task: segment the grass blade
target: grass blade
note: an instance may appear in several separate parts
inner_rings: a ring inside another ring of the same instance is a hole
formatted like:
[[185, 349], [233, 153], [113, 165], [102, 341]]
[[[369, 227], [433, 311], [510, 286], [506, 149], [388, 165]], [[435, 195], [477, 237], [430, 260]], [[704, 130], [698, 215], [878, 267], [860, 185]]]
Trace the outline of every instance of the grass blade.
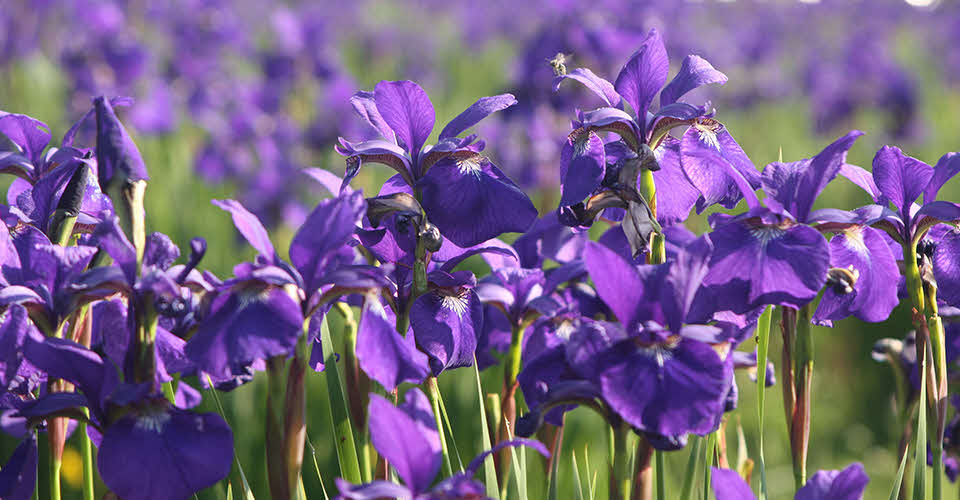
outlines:
[[439, 389], [439, 385], [437, 385], [437, 392], [436, 396], [438, 401], [441, 412], [449, 438], [448, 439], [452, 444], [454, 452], [458, 461], [459, 469], [460, 473], [464, 471], [464, 467], [453, 433], [449, 418], [445, 406], [441, 391]]
[[[239, 460], [239, 457], [235, 455], [235, 460], [237, 464], [238, 470], [240, 476], [242, 489], [242, 498], [245, 500], [255, 500], [254, 496], [250, 487], [242, 466]], [[208, 374], [207, 377], [207, 382], [210, 388], [208, 391], [213, 397], [221, 417], [230, 427], [230, 422], [228, 421], [221, 401], [212, 381]]]
[[572, 463], [574, 480], [576, 492], [576, 500], [584, 500], [583, 486], [582, 486], [579, 469], [578, 468], [576, 458], [576, 454], [575, 452], [571, 454], [572, 458]]
[[[492, 446], [489, 433], [486, 431], [489, 429], [487, 421], [483, 390], [481, 385], [479, 371], [477, 365], [476, 357], [474, 356], [473, 368], [474, 367], [477, 392], [480, 408], [482, 446], [482, 450], [490, 450]], [[499, 500], [499, 487], [497, 483], [497, 476], [492, 454], [484, 459], [484, 477], [486, 493], [488, 497]]]
[[[525, 455], [523, 455], [518, 459], [518, 453], [522, 453], [515, 447], [510, 447], [511, 461], [514, 472], [515, 482], [517, 486], [519, 500], [528, 500], [525, 462]], [[514, 438], [508, 424], [505, 428], [506, 428], [508, 435], [508, 439], [513, 440]]]
[[708, 435], [706, 449], [704, 455], [704, 465], [703, 500], [709, 500], [711, 496], [711, 468], [714, 464], [714, 459], [716, 454], [717, 444], [717, 434], [720, 430], [716, 430]]
[[902, 482], [905, 471], [905, 468], [909, 454], [909, 446], [907, 446], [904, 451], [903, 455], [901, 459], [896, 478], [889, 497], [890, 500], [898, 500]]
[[341, 476], [347, 481], [354, 484], [362, 484], [360, 469], [348, 407], [336, 358], [336, 350], [332, 341], [328, 322], [325, 317], [321, 325], [321, 340], [323, 349], [325, 368], [323, 373], [326, 378], [330, 403], [331, 420], [333, 424], [338, 461], [340, 468]]
[[330, 500], [324, 486], [318, 462], [316, 455], [316, 450], [311, 441], [308, 434], [307, 436], [306, 442], [310, 450], [312, 458], [315, 468], [317, 475], [318, 481], [320, 484], [323, 495], [324, 500]]
[[763, 447], [765, 386], [769, 341], [769, 337], [773, 307], [768, 305], [759, 318], [756, 330], [757, 354], [757, 401], [759, 442], [758, 461], [760, 476], [760, 488], [757, 500], [766, 500], [768, 495], [767, 490], [767, 482], [765, 470], [765, 463]]

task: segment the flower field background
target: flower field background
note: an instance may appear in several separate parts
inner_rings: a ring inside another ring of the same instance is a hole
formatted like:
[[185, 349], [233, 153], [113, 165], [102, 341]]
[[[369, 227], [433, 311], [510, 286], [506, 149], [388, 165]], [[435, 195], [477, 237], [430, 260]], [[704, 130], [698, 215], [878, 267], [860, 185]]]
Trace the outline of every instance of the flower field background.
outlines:
[[[560, 201], [561, 149], [578, 111], [597, 108], [597, 97], [569, 82], [554, 91], [555, 74], [583, 67], [611, 80], [654, 28], [663, 36], [673, 77], [686, 54], [701, 55], [730, 80], [692, 91], [685, 102], [708, 102], [758, 170], [771, 162], [812, 157], [852, 129], [865, 132], [850, 149], [845, 162], [869, 169], [877, 151], [888, 143], [933, 166], [944, 153], [960, 150], [960, 7], [947, 1], [923, 7], [892, 0], [877, 2], [669, 2], [538, 2], [338, 1], [296, 2], [175, 0], [160, 6], [144, 1], [15, 1], [0, 3], [0, 110], [28, 115], [48, 124], [53, 138], [61, 138], [98, 95], [133, 97], [131, 106], [114, 106], [143, 156], [150, 175], [145, 201], [147, 233], [161, 231], [183, 250], [199, 235], [207, 244], [202, 267], [226, 280], [240, 262], [253, 261], [258, 253], [239, 236], [228, 215], [209, 200], [236, 199], [262, 220], [279, 255], [287, 255], [292, 239], [315, 205], [330, 194], [302, 171], [313, 166], [343, 177], [348, 167], [337, 139], [371, 139], [349, 100], [357, 90], [372, 90], [383, 80], [413, 80], [425, 89], [435, 109], [437, 123], [447, 123], [480, 97], [510, 92], [519, 103], [484, 120], [474, 129], [487, 144], [486, 155], [528, 195], [542, 217], [555, 211]], [[834, 327], [812, 326], [815, 367], [808, 462], [810, 470], [839, 469], [860, 461], [870, 478], [863, 498], [887, 498], [897, 473], [902, 428], [894, 407], [895, 379], [888, 363], [875, 361], [875, 344], [883, 338], [902, 339], [913, 327], [907, 298], [883, 322], [869, 324], [853, 317], [834, 322]], [[270, 498], [263, 431], [269, 386], [263, 374], [228, 392], [201, 391], [204, 400], [194, 411], [221, 413], [233, 431], [235, 458], [229, 478], [196, 494], [201, 499], [226, 499], [228, 483], [236, 499], [244, 475], [256, 498]], [[567, 414], [557, 477], [560, 496], [595, 485], [594, 498], [608, 498], [608, 430], [604, 420], [584, 407]], [[301, 480], [308, 498], [336, 497], [339, 472], [325, 373], [307, 370], [307, 447]], [[447, 414], [453, 467], [484, 452], [474, 368], [459, 368], [437, 378]], [[779, 383], [781, 342], [776, 312], [771, 330], [770, 359], [776, 367], [777, 385], [767, 389], [763, 446], [770, 499], [794, 498], [794, 472]], [[759, 445], [756, 388], [746, 371], [737, 370], [738, 408], [725, 414], [726, 450], [733, 467], [743, 451], [755, 462]], [[854, 209], [873, 201], [853, 183], [839, 177], [817, 198], [814, 208]], [[82, 469], [79, 445], [70, 439], [64, 452], [62, 478], [64, 498], [80, 498]], [[528, 498], [548, 498], [546, 463], [534, 450], [525, 450]], [[683, 483], [692, 446], [664, 454], [666, 490], [676, 493]], [[372, 198], [394, 171], [370, 163], [349, 184]], [[714, 205], [686, 220], [686, 227], [698, 234], [709, 231], [709, 214], [743, 212], [746, 201], [731, 210]], [[499, 394], [505, 371], [502, 362], [479, 373], [485, 394]], [[458, 266], [484, 277], [490, 267], [477, 255]], [[10, 456], [21, 440], [0, 433], [0, 461]], [[960, 201], [960, 184], [954, 178], [939, 193], [940, 200]], [[42, 466], [48, 451], [40, 445], [39, 498], [50, 498]], [[345, 328], [339, 314], [328, 315], [331, 332]], [[960, 489], [945, 482], [943, 498], [956, 498]], [[589, 230], [595, 241], [609, 225], [598, 223]], [[5, 193], [14, 177], [6, 175], [0, 181]], [[756, 344], [748, 339], [739, 349], [751, 352]], [[511, 232], [500, 239], [510, 244], [519, 235]], [[438, 126], [426, 143], [438, 142]], [[511, 482], [508, 498], [519, 498]]]

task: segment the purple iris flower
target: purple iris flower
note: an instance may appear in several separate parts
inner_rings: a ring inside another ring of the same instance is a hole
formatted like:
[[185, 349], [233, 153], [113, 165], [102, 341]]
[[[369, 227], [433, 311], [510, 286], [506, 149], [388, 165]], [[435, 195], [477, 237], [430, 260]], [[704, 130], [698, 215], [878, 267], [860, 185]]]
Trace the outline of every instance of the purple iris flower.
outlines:
[[555, 407], [572, 404], [586, 404], [597, 408], [608, 418], [622, 419], [637, 430], [665, 440], [661, 445], [673, 448], [686, 433], [706, 434], [716, 428], [725, 409], [728, 395], [732, 389], [733, 357], [728, 355], [729, 345], [721, 327], [694, 323], [693, 306], [707, 270], [711, 249], [709, 240], [701, 237], [685, 247], [674, 260], [666, 264], [636, 266], [607, 247], [589, 242], [584, 252], [585, 263], [598, 295], [612, 311], [619, 324], [592, 321], [584, 318], [561, 345], [548, 349], [525, 365], [519, 380], [532, 411], [530, 417], [525, 416], [524, 431], [529, 433], [531, 422]]
[[[960, 171], [960, 153], [948, 153], [943, 155], [934, 167], [904, 154], [898, 147], [883, 146], [874, 157], [872, 176], [861, 169], [851, 169], [849, 177], [872, 196], [876, 204], [865, 208], [870, 210], [875, 225], [884, 229], [902, 246], [915, 245], [921, 258], [931, 263], [933, 274], [938, 287], [938, 297], [951, 305], [960, 305], [960, 234], [956, 229], [943, 226], [939, 223], [960, 221], [960, 204], [937, 199], [942, 186]], [[892, 204], [895, 212], [888, 208]]]
[[[774, 162], [765, 167], [761, 177], [766, 197], [764, 207], [741, 179], [749, 211], [736, 217], [714, 216], [714, 231], [709, 235], [715, 246], [710, 272], [703, 282], [713, 288], [715, 296], [730, 310], [741, 313], [765, 304], [773, 304], [800, 307], [815, 298], [824, 284], [830, 284], [813, 319], [823, 324], [852, 315], [868, 321], [882, 321], [897, 304], [895, 285], [899, 275], [894, 259], [881, 233], [867, 226], [869, 222], [863, 213], [829, 209], [813, 211], [812, 206], [817, 196], [844, 169], [847, 151], [862, 133], [853, 131], [835, 141], [814, 157], [789, 163]], [[838, 233], [829, 244], [822, 234], [828, 232]]]
[[24, 352], [26, 359], [49, 375], [75, 384], [78, 393], [51, 393], [20, 409], [18, 415], [31, 419], [40, 419], [84, 406], [90, 410], [89, 420], [95, 430], [91, 435], [98, 448], [97, 462], [100, 475], [110, 490], [125, 498], [151, 500], [185, 498], [221, 480], [229, 474], [233, 457], [233, 433], [220, 416], [214, 413], [197, 414], [188, 410], [199, 402], [199, 393], [182, 382], [178, 386], [178, 404], [172, 404], [152, 388], [152, 384], [135, 384], [118, 381], [116, 367], [92, 351], [70, 340], [32, 335], [25, 341]]
[[340, 491], [339, 499], [370, 500], [387, 497], [415, 500], [440, 500], [448, 498], [485, 498], [485, 487], [472, 478], [487, 456], [506, 446], [528, 446], [545, 456], [549, 456], [547, 449], [539, 442], [526, 439], [518, 439], [502, 443], [476, 457], [465, 470], [431, 486], [441, 466], [442, 460], [442, 449], [435, 419], [428, 399], [420, 389], [415, 388], [406, 392], [404, 403], [397, 407], [378, 394], [370, 394], [369, 413], [370, 438], [375, 448], [396, 471], [403, 485], [380, 480], [357, 486], [338, 478], [337, 486]]
[[[809, 478], [806, 484], [798, 490], [795, 496], [795, 500], [859, 500], [863, 498], [864, 491], [869, 479], [860, 463], [853, 463], [841, 471], [835, 470], [819, 471]], [[718, 500], [744, 500], [757, 499], [748, 485], [736, 470], [711, 467], [711, 485]]]
[[[690, 210], [696, 203], [698, 212], [717, 202], [731, 209], [742, 197], [729, 171], [736, 171], [756, 189], [760, 180], [754, 166], [724, 126], [708, 115], [706, 106], [699, 107], [677, 101], [690, 91], [707, 84], [724, 84], [728, 78], [699, 56], [690, 55], [685, 58], [677, 75], [667, 84], [669, 64], [661, 35], [654, 29], [650, 31], [643, 43], [624, 66], [613, 84], [585, 68], [578, 68], [556, 78], [555, 89], [566, 79], [576, 80], [600, 97], [607, 106], [587, 112], [580, 112], [561, 154], [561, 207], [574, 206], [603, 187], [617, 187], [611, 181], [625, 161], [641, 161], [643, 167], [653, 171], [658, 193], [657, 216], [664, 224], [685, 220]], [[605, 132], [616, 132], [622, 142], [613, 145], [604, 143], [600, 135]], [[678, 126], [689, 126], [680, 140], [669, 137], [669, 130]], [[658, 91], [660, 108], [655, 113], [649, 110]], [[625, 183], [636, 189], [636, 178]], [[624, 103], [629, 104], [634, 114], [625, 111]], [[588, 205], [597, 204], [598, 200], [591, 199]]]
[[445, 126], [439, 133], [439, 142], [433, 146], [424, 144], [434, 129], [435, 111], [425, 91], [416, 83], [409, 81], [380, 81], [373, 92], [360, 91], [350, 99], [356, 111], [383, 138], [356, 143], [341, 139], [338, 152], [347, 157], [348, 169], [344, 182], [345, 187], [365, 162], [383, 163], [396, 170], [416, 196], [429, 221], [437, 226], [444, 237], [461, 247], [471, 247], [507, 232], [523, 232], [536, 220], [537, 212], [531, 201], [498, 167], [480, 153], [485, 145], [474, 135], [459, 139], [460, 134], [492, 113], [516, 104], [516, 99], [509, 94], [481, 98]]
[[[352, 293], [365, 293], [388, 285], [380, 269], [364, 265], [354, 265], [355, 253], [348, 245], [354, 239], [354, 231], [367, 209], [361, 192], [350, 192], [321, 202], [311, 213], [294, 237], [290, 247], [290, 265], [278, 256], [265, 229], [257, 217], [233, 200], [215, 201], [216, 205], [230, 213], [238, 230], [258, 252], [257, 261], [239, 264], [234, 269], [235, 277], [218, 285], [209, 300], [209, 308], [186, 346], [187, 357], [216, 380], [227, 380], [247, 373], [250, 364], [275, 356], [290, 354], [304, 329], [304, 318], [319, 319], [315, 314], [326, 310], [333, 298]], [[319, 338], [310, 337], [309, 341], [319, 343]]]

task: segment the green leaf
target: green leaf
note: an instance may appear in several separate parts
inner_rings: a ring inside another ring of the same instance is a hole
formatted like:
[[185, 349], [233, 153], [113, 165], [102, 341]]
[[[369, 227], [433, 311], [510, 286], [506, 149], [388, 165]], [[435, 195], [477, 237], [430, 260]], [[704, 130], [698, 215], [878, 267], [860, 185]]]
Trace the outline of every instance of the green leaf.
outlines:
[[757, 399], [759, 444], [758, 461], [760, 476], [760, 488], [757, 500], [766, 500], [768, 495], [763, 446], [764, 426], [764, 415], [765, 385], [769, 344], [769, 338], [773, 307], [768, 305], [759, 318], [756, 330], [757, 354]]
[[551, 458], [552, 462], [548, 480], [548, 500], [559, 500], [559, 487], [558, 482], [560, 458], [562, 454], [563, 427], [558, 428], [557, 443], [554, 454]]
[[450, 422], [441, 393], [439, 389], [439, 385], [437, 385], [437, 393], [436, 395], [448, 435], [449, 435], [449, 441], [452, 443], [454, 452], [458, 461], [460, 473], [464, 471], [464, 466], [455, 440]]
[[[255, 500], [254, 496], [250, 487], [242, 466], [239, 460], [239, 456], [235, 456], [235, 460], [237, 464], [238, 470], [240, 476], [243, 496], [241, 497], [245, 500]], [[209, 387], [212, 387], [207, 392], [213, 396], [220, 415], [230, 427], [230, 423], [227, 419], [222, 403], [216, 390], [212, 388], [215, 386], [208, 374], [207, 377], [207, 382]]]
[[[518, 455], [520, 452], [517, 447], [510, 447], [511, 460], [513, 469], [513, 474], [517, 487], [519, 500], [528, 500], [527, 489], [525, 459], [523, 454], [518, 460]], [[508, 424], [505, 428], [506, 428], [508, 435], [508, 439], [512, 440], [514, 438]]]
[[717, 441], [717, 435], [720, 431], [719, 429], [709, 434], [707, 438], [707, 443], [704, 458], [704, 470], [703, 493], [703, 500], [709, 500], [711, 489], [711, 467], [713, 466], [716, 453]]
[[901, 486], [909, 453], [909, 445], [904, 450], [903, 455], [901, 459], [896, 478], [889, 497], [890, 500], [898, 500]]
[[355, 484], [361, 484], [362, 482], [348, 405], [344, 392], [338, 365], [336, 361], [336, 352], [331, 336], [327, 319], [325, 318], [321, 325], [321, 341], [324, 348], [324, 358], [325, 368], [323, 372], [326, 379], [337, 454], [341, 475], [346, 481]]
[[[488, 429], [485, 405], [483, 391], [477, 366], [476, 356], [474, 356], [473, 368], [474, 366], [477, 393], [480, 406], [481, 430], [483, 450], [488, 450], [492, 448]], [[486, 492], [487, 496], [496, 500], [499, 500], [499, 487], [497, 483], [497, 478], [496, 471], [492, 455], [488, 455], [484, 461], [484, 476]]]

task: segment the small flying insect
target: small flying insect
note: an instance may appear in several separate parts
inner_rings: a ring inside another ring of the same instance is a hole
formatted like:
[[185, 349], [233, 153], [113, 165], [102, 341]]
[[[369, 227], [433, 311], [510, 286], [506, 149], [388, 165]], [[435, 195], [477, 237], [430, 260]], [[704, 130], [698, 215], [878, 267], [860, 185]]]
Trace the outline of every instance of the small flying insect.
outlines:
[[565, 54], [559, 51], [553, 58], [548, 60], [548, 62], [557, 76], [561, 76], [567, 74], [566, 62], [568, 62], [572, 56], [572, 54]]

